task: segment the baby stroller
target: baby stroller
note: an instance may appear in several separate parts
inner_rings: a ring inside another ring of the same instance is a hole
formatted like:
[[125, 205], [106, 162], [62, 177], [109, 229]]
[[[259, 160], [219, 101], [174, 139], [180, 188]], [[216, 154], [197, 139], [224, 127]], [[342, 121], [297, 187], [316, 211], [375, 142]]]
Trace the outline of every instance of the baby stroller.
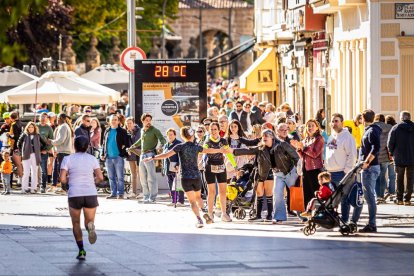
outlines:
[[[244, 172], [237, 180], [234, 178], [232, 179], [230, 184], [227, 185], [227, 190], [226, 194], [227, 198], [227, 204], [226, 209], [228, 214], [233, 213], [235, 218], [241, 220], [245, 219], [246, 215], [246, 209], [254, 208], [254, 203], [255, 194], [253, 188], [252, 174], [253, 170], [253, 165], [249, 164], [245, 164], [240, 170]], [[251, 209], [249, 215], [252, 216]]]
[[342, 219], [336, 210], [342, 199], [343, 198], [348, 196], [355, 182], [356, 176], [359, 172], [364, 162], [359, 162], [351, 171], [347, 173], [337, 186], [334, 192], [329, 199], [324, 202], [320, 201], [317, 197], [317, 199], [320, 205], [307, 222], [303, 229], [303, 233], [307, 236], [312, 235], [316, 232], [316, 227], [317, 225], [326, 229], [331, 229], [335, 227], [339, 227], [339, 230], [342, 235], [346, 236], [353, 233], [357, 232], [357, 225], [353, 223], [348, 224], [344, 221]]

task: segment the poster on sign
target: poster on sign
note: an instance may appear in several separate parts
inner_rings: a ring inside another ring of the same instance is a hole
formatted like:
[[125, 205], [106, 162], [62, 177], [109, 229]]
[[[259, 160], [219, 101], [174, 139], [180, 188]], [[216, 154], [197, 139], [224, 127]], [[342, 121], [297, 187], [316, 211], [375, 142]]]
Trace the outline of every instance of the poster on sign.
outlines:
[[153, 125], [159, 129], [164, 135], [167, 129], [172, 128], [179, 132], [180, 128], [184, 126], [190, 126], [195, 129], [206, 116], [207, 110], [207, 87], [206, 60], [137, 60], [135, 64], [136, 96], [136, 117], [139, 118], [142, 113], [149, 113], [153, 115]]

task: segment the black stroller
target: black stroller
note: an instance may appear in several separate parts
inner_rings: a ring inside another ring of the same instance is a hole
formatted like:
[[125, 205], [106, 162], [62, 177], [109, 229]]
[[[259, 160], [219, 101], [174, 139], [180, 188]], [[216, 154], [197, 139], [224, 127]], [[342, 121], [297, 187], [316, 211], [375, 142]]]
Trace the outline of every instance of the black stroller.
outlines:
[[342, 219], [336, 210], [341, 201], [343, 197], [347, 197], [351, 190], [355, 181], [357, 173], [360, 171], [363, 164], [363, 162], [359, 162], [351, 171], [347, 173], [337, 186], [334, 192], [329, 199], [323, 202], [317, 199], [320, 205], [309, 220], [306, 223], [305, 227], [303, 228], [303, 232], [306, 236], [313, 235], [316, 231], [316, 225], [326, 229], [331, 229], [335, 227], [339, 227], [340, 233], [345, 236], [355, 233], [357, 230], [357, 225], [352, 222], [348, 224], [344, 221]]

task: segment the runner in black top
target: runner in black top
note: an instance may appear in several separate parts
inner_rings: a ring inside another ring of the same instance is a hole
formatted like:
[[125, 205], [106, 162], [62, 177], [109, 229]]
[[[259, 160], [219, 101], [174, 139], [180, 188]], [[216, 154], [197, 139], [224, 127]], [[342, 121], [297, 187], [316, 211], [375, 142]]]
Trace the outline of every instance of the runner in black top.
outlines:
[[[222, 152], [215, 154], [207, 154], [207, 160], [205, 166], [205, 175], [208, 186], [208, 195], [207, 199], [208, 205], [208, 215], [212, 220], [213, 216], [214, 201], [216, 194], [216, 183], [218, 183], [219, 196], [220, 200], [220, 205], [222, 213], [221, 220], [227, 222], [231, 222], [231, 218], [229, 216], [226, 211], [226, 199], [227, 177], [226, 168], [224, 162], [224, 156]], [[205, 148], [221, 148], [228, 149], [229, 147], [227, 140], [219, 137], [219, 124], [215, 122], [210, 124], [210, 136], [203, 146]], [[227, 157], [231, 163], [234, 168], [236, 168], [236, 163], [233, 154], [226, 154]]]
[[[179, 172], [181, 176], [182, 186], [190, 203], [192, 209], [197, 218], [197, 222], [196, 227], [200, 228], [203, 227], [203, 222], [200, 216], [200, 212], [199, 210], [203, 208], [203, 201], [201, 198], [201, 176], [198, 167], [197, 161], [199, 153], [214, 154], [223, 153], [224, 149], [206, 149], [194, 143], [194, 130], [189, 127], [182, 127], [180, 133], [182, 138], [185, 142], [177, 145], [168, 152], [144, 159], [143, 162], [168, 158], [176, 154], [178, 154], [180, 161], [180, 170]], [[207, 217], [206, 216], [206, 222], [211, 224], [212, 220]]]

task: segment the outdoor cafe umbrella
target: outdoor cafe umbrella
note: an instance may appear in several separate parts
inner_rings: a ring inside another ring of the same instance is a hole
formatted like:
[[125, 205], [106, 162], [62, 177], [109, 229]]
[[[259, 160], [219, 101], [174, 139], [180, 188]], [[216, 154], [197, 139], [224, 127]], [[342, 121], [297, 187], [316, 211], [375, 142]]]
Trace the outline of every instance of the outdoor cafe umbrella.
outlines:
[[69, 103], [73, 103], [85, 105], [102, 104], [107, 104], [119, 100], [120, 96], [120, 93], [114, 90], [88, 80], [82, 78], [73, 72], [57, 72], [54, 71], [43, 74], [38, 80], [34, 80], [2, 93], [1, 97], [4, 102], [14, 104], [61, 103], [59, 104]]
[[0, 93], [11, 89], [15, 87], [33, 80], [39, 79], [35, 76], [30, 74], [23, 71], [10, 66], [7, 66], [0, 69]]
[[119, 91], [128, 89], [129, 77], [129, 73], [123, 68], [117, 65], [102, 65], [80, 76], [81, 77]]

